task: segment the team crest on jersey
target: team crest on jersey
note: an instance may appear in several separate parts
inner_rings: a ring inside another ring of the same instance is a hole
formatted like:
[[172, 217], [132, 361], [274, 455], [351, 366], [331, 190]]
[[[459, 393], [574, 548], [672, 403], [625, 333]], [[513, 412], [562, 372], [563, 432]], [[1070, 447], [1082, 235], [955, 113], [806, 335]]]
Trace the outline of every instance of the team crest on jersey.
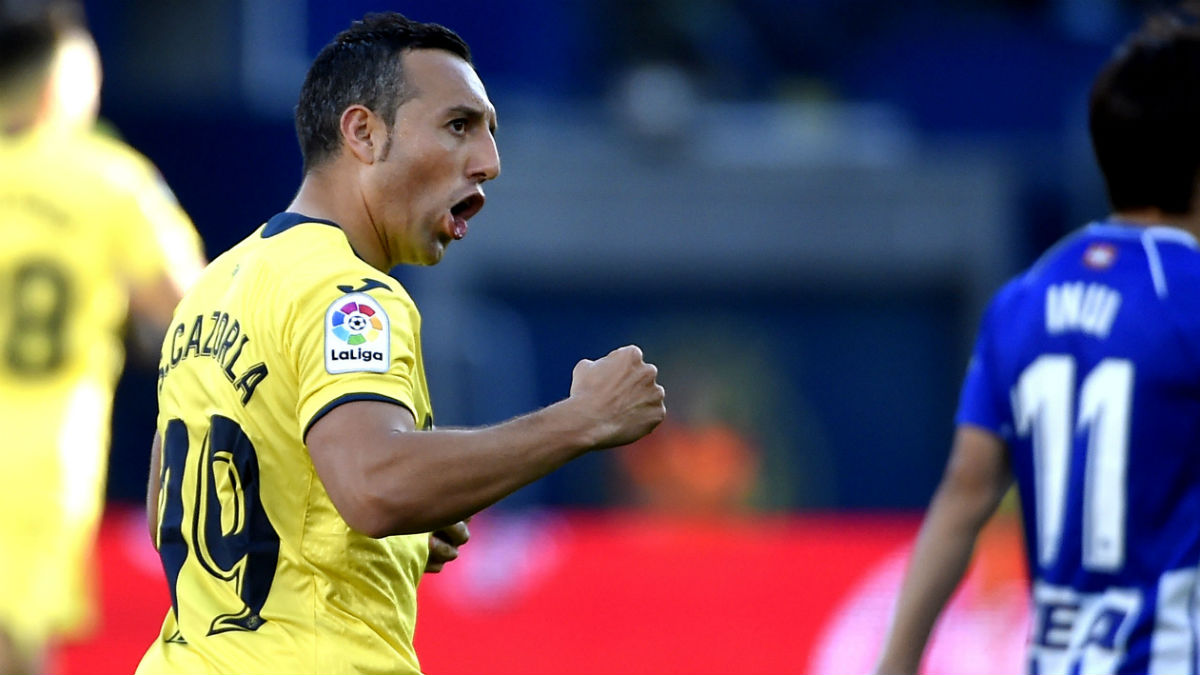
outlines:
[[325, 318], [325, 364], [327, 372], [334, 374], [353, 372], [387, 372], [390, 365], [390, 323], [387, 314], [375, 299], [364, 293], [349, 293], [335, 300], [328, 308]]
[[1083, 261], [1086, 266], [1092, 269], [1099, 270], [1105, 270], [1111, 267], [1115, 262], [1117, 255], [1116, 247], [1109, 243], [1097, 242], [1091, 244], [1085, 251], [1083, 255]]

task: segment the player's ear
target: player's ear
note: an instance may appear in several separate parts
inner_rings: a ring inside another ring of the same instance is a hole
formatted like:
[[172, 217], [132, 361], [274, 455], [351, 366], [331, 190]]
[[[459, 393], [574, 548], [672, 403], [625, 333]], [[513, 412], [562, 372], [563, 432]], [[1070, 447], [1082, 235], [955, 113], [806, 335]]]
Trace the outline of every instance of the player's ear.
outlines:
[[382, 122], [374, 113], [364, 106], [356, 104], [348, 107], [343, 111], [340, 120], [340, 129], [343, 141], [352, 155], [360, 161], [367, 164], [373, 164], [383, 149], [378, 142], [379, 137], [377, 127], [381, 126]]

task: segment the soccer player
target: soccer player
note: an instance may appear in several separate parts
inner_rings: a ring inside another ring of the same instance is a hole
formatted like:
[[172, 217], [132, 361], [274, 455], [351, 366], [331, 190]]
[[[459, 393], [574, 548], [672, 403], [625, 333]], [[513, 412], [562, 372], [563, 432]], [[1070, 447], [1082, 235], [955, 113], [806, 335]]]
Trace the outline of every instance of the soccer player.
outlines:
[[952, 454], [917, 541], [877, 672], [915, 673], [935, 619], [961, 578], [980, 529], [1015, 478], [1023, 515], [1033, 614], [1027, 664], [1030, 673], [1197, 673], [1200, 656], [1200, 390], [1200, 213], [1200, 95], [1200, 16], [1194, 7], [1155, 14], [1121, 46], [1095, 79], [1090, 98], [1090, 133], [1114, 213], [1067, 236], [997, 294], [986, 313], [963, 387]]
[[628, 346], [576, 365], [568, 397], [545, 408], [494, 426], [468, 429], [435, 429], [422, 361], [420, 314], [403, 287], [384, 272], [399, 263], [435, 265], [450, 244], [468, 235], [468, 220], [485, 205], [481, 184], [499, 175], [495, 111], [471, 62], [467, 45], [451, 30], [388, 13], [365, 16], [321, 49], [306, 77], [295, 113], [305, 176], [292, 204], [211, 264], [178, 308], [163, 346], [159, 380], [159, 422], [151, 459], [160, 469], [148, 489], [149, 513], [173, 601], [159, 635], [142, 660], [138, 672], [257, 672], [382, 673], [419, 672], [413, 641], [418, 580], [458, 554], [467, 517], [585, 452], [629, 443], [648, 433], [665, 417], [664, 392], [638, 347]]
[[136, 322], [163, 333], [183, 289], [204, 264], [199, 237], [150, 162], [125, 145], [94, 132], [100, 79], [99, 59], [77, 4], [57, 2], [0, 3], [0, 279], [0, 523], [0, 673], [40, 671], [48, 642], [85, 628], [93, 610], [88, 585], [90, 552], [102, 507], [112, 399], [122, 364], [122, 328], [131, 307]]

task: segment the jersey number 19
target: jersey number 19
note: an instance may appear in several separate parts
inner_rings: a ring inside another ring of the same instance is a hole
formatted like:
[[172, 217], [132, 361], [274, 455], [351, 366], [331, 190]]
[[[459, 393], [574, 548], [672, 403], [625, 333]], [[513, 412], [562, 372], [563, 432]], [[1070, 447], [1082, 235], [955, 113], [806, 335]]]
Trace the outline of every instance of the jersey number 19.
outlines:
[[162, 447], [163, 468], [160, 487], [159, 548], [171, 593], [175, 617], [179, 619], [178, 578], [190, 551], [194, 552], [201, 568], [219, 583], [227, 585], [240, 607], [212, 618], [207, 635], [234, 630], [255, 631], [265, 622], [260, 614], [272, 584], [279, 554], [279, 536], [267, 516], [260, 497], [260, 476], [256, 452], [249, 438], [235, 421], [219, 415], [213, 415], [202, 445], [193, 455], [197, 473], [195, 493], [191, 496], [190, 523], [184, 523], [183, 475], [189, 452], [189, 431], [182, 419], [168, 421]]

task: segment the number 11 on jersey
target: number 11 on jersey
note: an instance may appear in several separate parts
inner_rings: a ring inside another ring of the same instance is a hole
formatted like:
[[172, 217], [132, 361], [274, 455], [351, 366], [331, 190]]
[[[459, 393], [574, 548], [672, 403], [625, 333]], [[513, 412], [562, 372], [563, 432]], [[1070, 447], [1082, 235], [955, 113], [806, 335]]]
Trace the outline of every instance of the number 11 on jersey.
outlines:
[[1050, 354], [1038, 357], [1022, 373], [1012, 394], [1016, 434], [1032, 439], [1038, 537], [1037, 548], [1039, 565], [1050, 566], [1058, 562], [1068, 504], [1074, 434], [1087, 434], [1087, 452], [1080, 459], [1085, 462], [1082, 501], [1081, 545], [1083, 569], [1101, 572], [1120, 571], [1125, 560], [1125, 526], [1127, 501], [1126, 478], [1130, 417], [1134, 375], [1133, 363], [1124, 359], [1103, 359], [1083, 378], [1076, 395], [1076, 360], [1070, 355]]

